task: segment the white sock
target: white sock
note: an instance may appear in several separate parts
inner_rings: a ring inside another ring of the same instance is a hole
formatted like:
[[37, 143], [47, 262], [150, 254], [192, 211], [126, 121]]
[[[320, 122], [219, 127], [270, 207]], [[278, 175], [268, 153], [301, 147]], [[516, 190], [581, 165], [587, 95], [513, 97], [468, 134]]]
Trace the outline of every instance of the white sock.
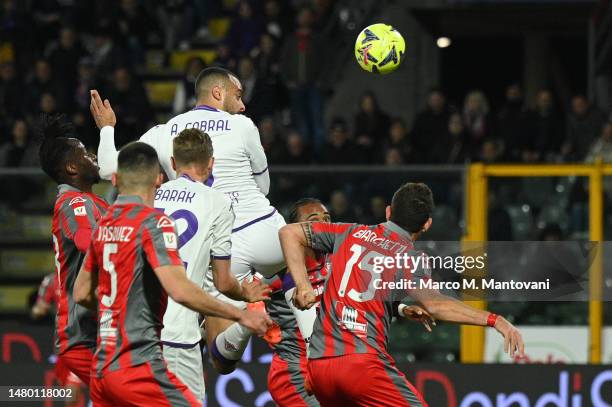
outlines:
[[236, 322], [231, 325], [224, 331], [217, 336], [215, 340], [216, 350], [225, 358], [232, 361], [236, 361], [240, 360], [245, 349], [252, 334], [252, 332], [247, 328]]

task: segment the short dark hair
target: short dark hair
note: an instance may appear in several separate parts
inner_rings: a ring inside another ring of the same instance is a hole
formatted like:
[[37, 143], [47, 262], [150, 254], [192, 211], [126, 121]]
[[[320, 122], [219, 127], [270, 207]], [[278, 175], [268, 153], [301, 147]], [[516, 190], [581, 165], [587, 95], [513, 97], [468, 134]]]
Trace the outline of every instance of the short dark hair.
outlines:
[[198, 75], [195, 82], [195, 91], [196, 97], [200, 97], [203, 91], [208, 88], [216, 81], [225, 84], [229, 79], [232, 76], [236, 77], [236, 75], [227, 69], [220, 67], [214, 66], [216, 67], [209, 67], [202, 70]]
[[173, 156], [176, 163], [181, 165], [198, 164], [207, 165], [210, 159], [213, 155], [213, 146], [209, 135], [201, 130], [194, 128], [189, 128], [181, 131], [173, 140]]
[[398, 225], [410, 233], [416, 233], [421, 231], [424, 225], [431, 216], [434, 206], [433, 194], [429, 187], [423, 183], [407, 183], [403, 185], [394, 193], [391, 204], [391, 215], [390, 220]]
[[71, 137], [74, 133], [74, 128], [72, 124], [65, 121], [65, 115], [49, 115], [45, 114], [41, 116], [39, 127], [37, 127], [38, 136], [41, 140], [39, 151], [39, 156], [41, 167], [45, 173], [58, 183], [65, 182], [64, 169], [70, 158], [70, 154], [74, 151], [74, 144], [71, 143]]
[[299, 200], [294, 203], [291, 209], [289, 217], [289, 223], [294, 223], [298, 222], [298, 213], [300, 208], [306, 205], [313, 204], [322, 204], [322, 201], [316, 198], [308, 197]]
[[143, 142], [135, 141], [124, 146], [119, 152], [117, 161], [118, 165], [117, 167], [118, 183], [119, 190], [140, 187], [147, 187], [154, 183], [161, 170], [157, 153], [153, 147]]

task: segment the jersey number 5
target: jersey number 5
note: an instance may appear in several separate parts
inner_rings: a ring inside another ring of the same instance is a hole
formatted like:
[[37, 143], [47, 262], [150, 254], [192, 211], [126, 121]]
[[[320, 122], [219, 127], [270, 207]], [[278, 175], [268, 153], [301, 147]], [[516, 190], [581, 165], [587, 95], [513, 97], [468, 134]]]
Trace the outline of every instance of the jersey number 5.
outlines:
[[102, 304], [107, 307], [111, 307], [115, 300], [117, 292], [117, 275], [115, 270], [115, 266], [111, 259], [111, 255], [117, 253], [117, 243], [105, 243], [103, 249], [103, 270], [109, 273], [110, 277], [110, 295], [103, 295], [101, 299]]

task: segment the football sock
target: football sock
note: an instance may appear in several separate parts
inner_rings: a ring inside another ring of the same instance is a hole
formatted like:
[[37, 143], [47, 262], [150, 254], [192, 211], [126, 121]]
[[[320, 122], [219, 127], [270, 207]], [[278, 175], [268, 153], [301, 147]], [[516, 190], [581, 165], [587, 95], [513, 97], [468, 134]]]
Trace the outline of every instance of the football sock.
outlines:
[[223, 332], [218, 335], [215, 339], [211, 352], [216, 358], [227, 363], [234, 363], [241, 359], [243, 352], [247, 345], [252, 333], [249, 329], [236, 322], [231, 325]]

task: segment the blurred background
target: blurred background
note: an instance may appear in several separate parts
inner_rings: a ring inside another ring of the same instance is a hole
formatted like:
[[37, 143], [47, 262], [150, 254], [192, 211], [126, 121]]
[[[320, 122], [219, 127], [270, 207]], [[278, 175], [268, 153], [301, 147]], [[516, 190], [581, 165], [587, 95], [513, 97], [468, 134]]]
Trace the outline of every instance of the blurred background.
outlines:
[[[110, 101], [118, 117], [116, 147], [139, 138], [147, 129], [193, 107], [195, 77], [206, 66], [224, 66], [236, 72], [243, 84], [246, 113], [257, 125], [269, 161], [272, 184], [269, 200], [286, 215], [292, 202], [307, 195], [323, 199], [336, 222], [380, 223], [393, 192], [404, 181], [423, 181], [432, 187], [436, 201], [433, 227], [426, 239], [457, 242], [469, 235], [469, 167], [474, 164], [592, 164], [600, 161], [612, 164], [612, 8], [607, 0], [148, 0], [0, 0], [0, 180], [4, 190], [0, 195], [0, 372], [20, 371], [23, 360], [48, 382], [53, 313], [34, 322], [29, 315], [41, 281], [54, 267], [49, 231], [56, 188], [38, 168], [37, 122], [41, 113], [63, 112], [87, 147], [96, 151], [99, 134], [89, 114], [89, 89], [96, 88]], [[486, 189], [485, 238], [502, 241], [555, 240], [591, 241], [588, 176], [559, 176], [490, 178]], [[488, 307], [527, 329], [532, 354], [517, 363], [585, 364], [591, 361], [589, 304], [586, 300], [551, 303], [491, 303]], [[429, 368], [449, 377], [455, 393], [455, 403], [474, 389], [459, 381], [466, 373], [453, 366], [462, 359], [460, 328], [440, 323], [432, 335], [409, 323], [398, 321], [392, 327], [391, 349], [400, 364], [436, 363]], [[403, 34], [408, 49], [400, 70], [386, 77], [366, 73], [354, 62], [354, 40], [363, 27], [376, 22], [390, 23]], [[265, 405], [266, 347], [256, 342], [243, 371], [209, 385], [214, 402], [230, 406], [230, 389], [242, 405]], [[603, 199], [600, 241], [612, 237], [612, 177], [606, 176], [600, 186]], [[603, 302], [601, 362], [612, 364], [612, 304]], [[480, 362], [513, 362], [501, 356], [499, 340], [487, 332]], [[604, 290], [612, 290], [610, 250], [604, 253]], [[109, 184], [100, 184], [97, 190], [111, 201], [115, 194]], [[429, 390], [452, 393], [441, 378]], [[544, 382], [562, 388], [555, 369]], [[481, 390], [495, 399], [496, 384], [488, 384]], [[475, 370], [485, 384], [495, 372]], [[578, 370], [586, 378], [595, 377], [591, 370]]]

